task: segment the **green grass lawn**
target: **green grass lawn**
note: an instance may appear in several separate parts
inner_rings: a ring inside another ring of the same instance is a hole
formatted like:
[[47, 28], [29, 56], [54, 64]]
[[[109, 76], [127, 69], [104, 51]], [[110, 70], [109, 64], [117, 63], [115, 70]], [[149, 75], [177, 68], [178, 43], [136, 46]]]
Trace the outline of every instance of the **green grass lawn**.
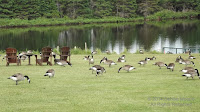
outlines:
[[[6, 61], [0, 62], [0, 86], [1, 90], [0, 95], [0, 111], [5, 112], [15, 111], [26, 112], [31, 112], [35, 111], [42, 112], [53, 112], [57, 111], [62, 112], [71, 111], [76, 112], [80, 111], [87, 112], [102, 111], [100, 112], [111, 111], [117, 112], [128, 111], [167, 111], [165, 112], [174, 111], [178, 112], [189, 111], [196, 111], [199, 109], [200, 101], [200, 81], [197, 76], [193, 79], [186, 80], [186, 78], [181, 76], [183, 73], [178, 71], [185, 67], [185, 65], [176, 64], [174, 73], [165, 68], [160, 69], [156, 66], [151, 64], [157, 61], [162, 61], [168, 64], [175, 61], [175, 60], [178, 55], [172, 54], [126, 54], [126, 63], [117, 63], [117, 65], [110, 67], [107, 65], [101, 64], [107, 71], [102, 75], [96, 76], [88, 69], [92, 66], [89, 66], [88, 61], [83, 60], [83, 55], [72, 55], [71, 57], [72, 67], [68, 66], [64, 67], [56, 65], [50, 66], [43, 64], [45, 66], [35, 66], [35, 57], [31, 57], [32, 66], [28, 66], [28, 60], [25, 60], [20, 67], [15, 64], [10, 64], [10, 66], [6, 67]], [[31, 80], [31, 84], [28, 84], [27, 80], [19, 82], [16, 86], [14, 81], [7, 79], [10, 76], [18, 72], [29, 76]], [[118, 57], [122, 55], [113, 54], [111, 55], [102, 54], [94, 56], [95, 64], [99, 64], [100, 60], [106, 55], [109, 59], [117, 62]], [[122, 70], [119, 74], [117, 69], [126, 64], [132, 65], [137, 68], [129, 73]], [[152, 57], [154, 55], [157, 59], [154, 61], [149, 61], [147, 65], [141, 67], [137, 64], [140, 60], [144, 60], [145, 57]], [[45, 73], [50, 67], [54, 69], [56, 73], [54, 78], [43, 77]], [[196, 65], [195, 69], [200, 67], [199, 58], [200, 60], [199, 54], [192, 54], [198, 58], [194, 61]], [[189, 57], [185, 54], [180, 54], [184, 59]]]

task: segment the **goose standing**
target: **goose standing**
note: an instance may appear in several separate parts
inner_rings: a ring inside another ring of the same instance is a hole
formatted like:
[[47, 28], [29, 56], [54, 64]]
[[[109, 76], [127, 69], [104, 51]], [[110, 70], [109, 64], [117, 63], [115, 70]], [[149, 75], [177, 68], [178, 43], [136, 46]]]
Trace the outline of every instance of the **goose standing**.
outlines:
[[157, 62], [154, 64], [152, 65], [157, 65], [161, 70], [161, 67], [168, 67], [166, 66], [168, 65], [163, 62]]
[[169, 63], [167, 67], [167, 69], [172, 69], [170, 70], [174, 71], [175, 64], [173, 63]]
[[196, 70], [190, 70], [183, 74], [182, 76], [188, 77], [185, 79], [189, 79], [187, 78], [192, 77], [193, 80], [193, 77], [197, 75], [199, 78], [200, 80], [200, 76], [198, 70], [199, 69], [194, 69]]
[[44, 76], [49, 76], [49, 78], [52, 77], [54, 77], [55, 73], [54, 69], [49, 69], [45, 74]]
[[89, 59], [89, 65], [92, 64], [94, 64], [94, 62], [93, 55], [91, 59]]
[[143, 67], [146, 63], [147, 65], [147, 58], [144, 59], [146, 60], [142, 60], [137, 63], [141, 65], [139, 66], [143, 65]]
[[16, 85], [18, 85], [18, 81], [23, 81], [26, 77], [28, 81], [30, 84], [30, 79], [26, 74], [25, 76], [20, 73], [17, 73], [13, 75], [8, 78], [9, 79], [13, 79], [11, 80], [16, 81]]
[[121, 69], [127, 71], [128, 72], [134, 69], [136, 69], [136, 68], [130, 65], [124, 65], [124, 66], [119, 68], [118, 73], [119, 73]]

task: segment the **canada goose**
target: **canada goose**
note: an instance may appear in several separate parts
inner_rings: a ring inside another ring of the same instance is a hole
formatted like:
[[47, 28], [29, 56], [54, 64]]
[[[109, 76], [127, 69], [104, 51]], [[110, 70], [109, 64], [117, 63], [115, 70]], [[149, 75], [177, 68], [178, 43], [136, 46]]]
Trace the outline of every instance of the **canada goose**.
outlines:
[[140, 49], [139, 52], [140, 54], [144, 54], [143, 50]]
[[109, 55], [112, 53], [108, 50], [104, 51]]
[[185, 73], [190, 70], [194, 70], [194, 68], [192, 67], [186, 67], [183, 69], [179, 71], [181, 71]]
[[193, 80], [193, 77], [197, 75], [199, 78], [200, 80], [200, 78], [199, 74], [198, 69], [194, 69], [196, 70], [190, 70], [183, 74], [182, 76], [188, 77], [185, 79], [189, 79], [187, 78], [192, 77]]
[[103, 74], [105, 72], [105, 68], [103, 67], [99, 68], [97, 68], [96, 72], [96, 76], [100, 74]]
[[54, 59], [54, 65], [58, 64], [56, 63], [60, 61], [60, 59], [56, 59], [56, 55], [53, 55]]
[[120, 58], [123, 60], [125, 60], [125, 55], [122, 55]]
[[91, 59], [89, 59], [89, 65], [92, 64], [94, 64], [94, 62], [93, 55]]
[[168, 51], [167, 54], [174, 54], [172, 52]]
[[62, 60], [58, 61], [56, 63], [61, 66], [65, 66], [64, 67], [67, 65], [71, 66], [72, 68], [72, 64], [70, 62]]
[[187, 54], [191, 54], [191, 52], [189, 48], [188, 50], [183, 53]]
[[90, 55], [86, 56], [85, 55], [83, 59], [85, 60], [89, 60]]
[[17, 73], [13, 75], [8, 78], [9, 79], [13, 79], [11, 80], [16, 81], [16, 85], [18, 85], [18, 81], [21, 81], [25, 79], [26, 77], [28, 81], [30, 84], [30, 80], [28, 76], [26, 74], [25, 76], [20, 73]]
[[[94, 70], [95, 72], [98, 68], [99, 69], [103, 68], [99, 65], [95, 65], [90, 68], [88, 69], [91, 70], [92, 70], [92, 75]], [[104, 71], [105, 72], [106, 72], [105, 68]]]
[[103, 61], [104, 64], [108, 64], [110, 68], [111, 66], [112, 65], [117, 65], [114, 61], [110, 60], [109, 60], [105, 57], [99, 62], [102, 63]]
[[147, 58], [144, 59], [146, 60], [142, 60], [137, 63], [141, 65], [139, 66], [143, 65], [143, 67], [146, 63], [147, 65]]
[[121, 63], [126, 62], [126, 60], [121, 58], [122, 57], [119, 57], [117, 62], [123, 62]]
[[151, 58], [147, 58], [150, 60], [156, 60], [156, 57], [154, 56]]
[[179, 55], [176, 59], [175, 63], [176, 62], [178, 62], [178, 64], [180, 60], [183, 60], [181, 56]]
[[189, 55], [188, 59], [195, 59], [197, 58], [191, 55]]
[[169, 63], [167, 67], [167, 69], [172, 69], [170, 70], [174, 71], [175, 64], [173, 63]]
[[194, 62], [189, 60], [180, 59], [179, 62], [179, 64], [183, 64], [187, 66], [188, 65], [193, 64], [193, 66], [195, 66]]
[[121, 69], [127, 71], [128, 72], [134, 69], [136, 69], [136, 68], [130, 65], [124, 65], [124, 66], [119, 68], [118, 73], [119, 73]]
[[92, 50], [91, 55], [93, 55], [97, 54], [97, 51], [93, 51]]
[[157, 65], [161, 70], [161, 67], [167, 67], [167, 64], [166, 64], [162, 62], [157, 62], [154, 64], [152, 65]]
[[55, 73], [54, 69], [49, 69], [45, 74], [44, 76], [49, 76], [49, 78], [52, 77], [54, 77]]

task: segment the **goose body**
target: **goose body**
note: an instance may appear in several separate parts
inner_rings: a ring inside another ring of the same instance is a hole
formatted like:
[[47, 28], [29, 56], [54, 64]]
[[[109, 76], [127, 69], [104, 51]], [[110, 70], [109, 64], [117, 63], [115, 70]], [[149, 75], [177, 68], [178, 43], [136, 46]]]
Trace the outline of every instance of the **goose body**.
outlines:
[[136, 68], [130, 65], [124, 65], [124, 66], [119, 68], [118, 72], [119, 74], [120, 70], [124, 70], [128, 72], [134, 69], [136, 69]]
[[121, 63], [126, 62], [126, 60], [121, 58], [122, 57], [119, 57], [117, 62], [123, 62]]
[[99, 65], [95, 65], [90, 68], [88, 69], [91, 70], [92, 70], [92, 75], [94, 70], [95, 71], [99, 68], [101, 68], [101, 66]]
[[12, 81], [16, 81], [16, 85], [18, 85], [18, 81], [23, 81], [26, 77], [28, 81], [30, 84], [30, 78], [29, 77], [25, 75], [25, 76], [20, 73], [17, 73], [13, 75], [8, 78], [9, 79], [14, 80]]
[[141, 65], [139, 66], [143, 65], [143, 67], [146, 63], [147, 65], [147, 58], [144, 59], [146, 60], [142, 60], [137, 63]]
[[169, 63], [167, 67], [167, 69], [172, 69], [170, 70], [174, 71], [175, 64], [173, 63]]
[[52, 77], [54, 77], [55, 73], [54, 69], [49, 69], [45, 74], [44, 76], [49, 76], [49, 78]]
[[93, 55], [97, 54], [97, 51], [93, 51], [92, 50], [91, 55]]
[[108, 50], [106, 50], [106, 53], [109, 55], [112, 53]]
[[192, 67], [186, 67], [183, 69], [179, 71], [181, 71], [185, 73], [190, 70], [194, 70], [194, 68]]
[[187, 80], [189, 77], [192, 77], [193, 80], [194, 76], [198, 75], [197, 76], [199, 77], [200, 80], [200, 78], [199, 74], [198, 69], [194, 69], [196, 70], [190, 70], [183, 74], [182, 76], [185, 76]]
[[103, 74], [105, 72], [105, 68], [103, 67], [99, 68], [97, 68], [96, 72], [96, 76], [100, 74]]
[[189, 55], [188, 59], [195, 59], [197, 58], [191, 55]]
[[122, 55], [120, 58], [124, 60], [125, 60], [125, 55]]
[[144, 54], [143, 50], [139, 50], [140, 55], [141, 54]]
[[92, 64], [94, 64], [94, 62], [93, 55], [91, 59], [89, 59], [89, 65]]
[[61, 66], [65, 66], [64, 67], [67, 65], [71, 66], [72, 68], [72, 64], [70, 62], [62, 60], [59, 60], [55, 63]]
[[187, 66], [188, 65], [193, 64], [191, 65], [195, 66], [194, 62], [189, 60], [180, 59], [179, 62], [179, 64], [183, 64]]
[[103, 61], [104, 64], [108, 64], [110, 68], [111, 66], [112, 65], [117, 65], [114, 61], [110, 60], [109, 60], [105, 57], [99, 62], [102, 63]]
[[161, 67], [168, 67], [166, 66], [168, 65], [163, 62], [157, 62], [153, 65], [157, 65], [161, 70]]

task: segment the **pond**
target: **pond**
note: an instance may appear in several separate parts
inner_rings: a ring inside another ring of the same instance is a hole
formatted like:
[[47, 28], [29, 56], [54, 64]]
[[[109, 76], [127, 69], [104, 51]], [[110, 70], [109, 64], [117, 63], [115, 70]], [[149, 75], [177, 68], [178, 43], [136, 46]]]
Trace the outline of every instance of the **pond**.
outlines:
[[[0, 50], [3, 51], [8, 47], [14, 47], [20, 51], [29, 50], [38, 50], [40, 51], [42, 47], [49, 46], [55, 48], [58, 46], [62, 47], [63, 46], [68, 46], [72, 48], [76, 47], [80, 47], [81, 49], [85, 49], [85, 42], [87, 43], [87, 47], [92, 51], [98, 48], [103, 52], [109, 50], [112, 52], [120, 53], [126, 50], [129, 52], [134, 53], [141, 49], [148, 51], [167, 52], [169, 51], [175, 53], [180, 53], [184, 52], [184, 49], [190, 49], [194, 52], [198, 54], [200, 45], [200, 20], [178, 20], [176, 21], [164, 21], [160, 22], [156, 21], [155, 22], [139, 23], [134, 23], [128, 22], [130, 23], [110, 24], [98, 24], [86, 25], [68, 26], [40, 27], [22, 28], [18, 28], [0, 29]], [[185, 48], [183, 49], [178, 49], [177, 52], [174, 48]], [[163, 49], [163, 47], [173, 47], [171, 48], [167, 48]]]

